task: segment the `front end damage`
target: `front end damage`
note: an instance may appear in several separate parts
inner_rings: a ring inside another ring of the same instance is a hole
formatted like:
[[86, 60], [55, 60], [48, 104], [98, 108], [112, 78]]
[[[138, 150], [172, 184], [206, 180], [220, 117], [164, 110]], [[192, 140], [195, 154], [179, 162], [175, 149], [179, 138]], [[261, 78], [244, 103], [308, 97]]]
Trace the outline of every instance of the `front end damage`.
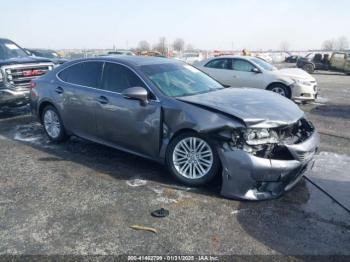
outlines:
[[286, 191], [290, 190], [302, 177], [306, 170], [311, 169], [313, 165], [313, 157], [317, 150], [319, 143], [319, 135], [311, 123], [304, 118], [302, 118], [294, 124], [266, 129], [239, 129], [232, 132], [227, 130], [221, 132], [220, 136], [228, 138], [222, 141], [218, 149], [219, 155], [223, 166], [221, 194], [225, 197], [238, 199], [255, 200], [261, 200], [275, 198], [281, 195]]

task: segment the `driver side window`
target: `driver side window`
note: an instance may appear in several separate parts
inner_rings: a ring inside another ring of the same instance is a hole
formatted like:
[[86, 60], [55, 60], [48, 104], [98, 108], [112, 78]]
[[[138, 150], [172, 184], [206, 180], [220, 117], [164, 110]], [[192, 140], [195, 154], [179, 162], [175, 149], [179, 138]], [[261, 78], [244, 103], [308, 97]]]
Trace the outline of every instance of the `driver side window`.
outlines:
[[256, 67], [247, 61], [239, 59], [233, 59], [232, 64], [233, 70], [238, 71], [248, 72], [252, 72], [252, 70]]
[[132, 87], [142, 87], [146, 88], [144, 84], [136, 74], [129, 69], [121, 65], [107, 62], [104, 67], [103, 77], [101, 89], [118, 93], [122, 93], [126, 89]]

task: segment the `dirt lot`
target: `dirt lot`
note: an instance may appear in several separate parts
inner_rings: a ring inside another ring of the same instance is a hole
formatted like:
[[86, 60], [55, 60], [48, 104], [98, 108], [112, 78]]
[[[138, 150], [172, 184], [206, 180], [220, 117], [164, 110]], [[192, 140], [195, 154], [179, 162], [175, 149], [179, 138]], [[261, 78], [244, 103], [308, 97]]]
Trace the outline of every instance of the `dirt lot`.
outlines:
[[[182, 187], [171, 178], [164, 167], [147, 160], [77, 138], [73, 138], [65, 144], [57, 145], [49, 142], [38, 124], [32, 121], [25, 108], [0, 113], [0, 254], [204, 254], [247, 254], [330, 255], [339, 254], [350, 255], [350, 202], [350, 77], [338, 74], [316, 73], [320, 89], [320, 98], [317, 103], [301, 106], [321, 132], [321, 151], [314, 168], [296, 188], [277, 200], [260, 202], [240, 202], [221, 198], [218, 194], [219, 185], [212, 185], [207, 188], [194, 189]], [[167, 208], [170, 212], [169, 217], [161, 219], [150, 216], [151, 211], [161, 207]], [[129, 226], [135, 224], [153, 227], [159, 232], [155, 233], [133, 230]]]

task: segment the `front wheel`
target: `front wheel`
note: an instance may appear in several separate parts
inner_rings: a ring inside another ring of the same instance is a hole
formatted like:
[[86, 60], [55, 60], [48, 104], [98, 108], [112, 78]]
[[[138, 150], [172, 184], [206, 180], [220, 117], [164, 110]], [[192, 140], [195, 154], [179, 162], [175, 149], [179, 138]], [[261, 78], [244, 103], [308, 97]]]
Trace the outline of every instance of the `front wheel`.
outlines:
[[166, 160], [169, 171], [181, 182], [189, 186], [198, 186], [203, 185], [209, 182], [218, 174], [220, 167], [220, 161], [218, 155], [212, 142], [206, 137], [193, 132], [188, 132], [175, 137], [170, 143], [167, 150]]
[[277, 93], [285, 97], [290, 99], [291, 97], [291, 91], [289, 87], [283, 84], [274, 84], [270, 86], [266, 89], [269, 90], [273, 92]]

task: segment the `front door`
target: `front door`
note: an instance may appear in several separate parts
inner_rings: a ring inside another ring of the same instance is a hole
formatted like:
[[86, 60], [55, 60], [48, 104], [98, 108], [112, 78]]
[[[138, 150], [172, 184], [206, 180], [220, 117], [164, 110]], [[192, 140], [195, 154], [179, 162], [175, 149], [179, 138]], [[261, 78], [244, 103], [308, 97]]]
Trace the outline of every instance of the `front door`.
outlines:
[[236, 81], [237, 85], [237, 87], [242, 87], [261, 88], [265, 88], [264, 77], [263, 73], [259, 73], [253, 72], [253, 69], [256, 68], [253, 64], [247, 61], [242, 59], [241, 59], [236, 58], [232, 59], [232, 66]]
[[127, 88], [141, 86], [147, 89], [143, 81], [130, 69], [122, 65], [114, 63], [105, 63], [100, 93], [96, 99], [98, 102], [96, 110], [96, 122], [98, 135], [104, 142], [123, 149], [152, 157], [158, 156], [160, 143], [160, 118], [161, 110], [160, 103], [151, 97], [148, 105], [141, 105], [139, 101], [125, 98], [121, 93]]

